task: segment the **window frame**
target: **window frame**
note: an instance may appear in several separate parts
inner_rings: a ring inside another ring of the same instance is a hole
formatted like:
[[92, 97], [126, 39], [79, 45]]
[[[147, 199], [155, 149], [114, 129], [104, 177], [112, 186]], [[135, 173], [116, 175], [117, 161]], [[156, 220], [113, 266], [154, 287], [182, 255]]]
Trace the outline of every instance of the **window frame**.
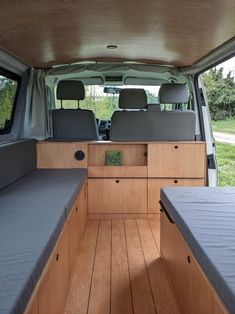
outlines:
[[17, 82], [17, 86], [13, 101], [11, 113], [10, 117], [10, 121], [8, 127], [0, 128], [0, 135], [7, 134], [9, 134], [11, 131], [14, 119], [19, 93], [20, 88], [21, 84], [21, 76], [2, 67], [0, 67], [0, 75], [5, 77], [11, 80], [13, 80]]

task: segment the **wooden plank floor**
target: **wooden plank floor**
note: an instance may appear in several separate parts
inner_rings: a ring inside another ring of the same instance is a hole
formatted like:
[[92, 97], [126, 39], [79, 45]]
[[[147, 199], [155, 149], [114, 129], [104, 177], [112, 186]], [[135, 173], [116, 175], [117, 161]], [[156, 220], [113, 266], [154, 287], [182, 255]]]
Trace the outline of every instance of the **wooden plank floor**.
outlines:
[[160, 238], [159, 221], [155, 220], [136, 220], [92, 220], [88, 221], [87, 227], [83, 238], [81, 242], [68, 300], [65, 312], [65, 314], [153, 314], [157, 313], [166, 314], [179, 314], [173, 294], [159, 254], [159, 246]]

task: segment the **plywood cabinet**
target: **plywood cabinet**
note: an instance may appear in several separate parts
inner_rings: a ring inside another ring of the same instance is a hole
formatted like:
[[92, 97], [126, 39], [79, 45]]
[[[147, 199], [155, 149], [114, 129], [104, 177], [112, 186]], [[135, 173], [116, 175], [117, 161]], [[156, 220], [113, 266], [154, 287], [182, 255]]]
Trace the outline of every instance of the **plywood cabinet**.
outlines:
[[77, 203], [73, 208], [71, 214], [69, 218], [69, 263], [70, 275], [71, 277], [74, 267], [74, 266], [76, 259], [78, 247], [79, 239], [79, 219], [78, 221], [79, 215], [79, 211], [80, 209]]
[[224, 307], [222, 303], [216, 295], [214, 295], [213, 302], [213, 314], [229, 314], [229, 313]]
[[[155, 143], [93, 143], [88, 145], [88, 169], [89, 183], [88, 212], [92, 214], [123, 214], [142, 213], [160, 215], [159, 199], [160, 201], [160, 188], [168, 186], [205, 186], [205, 143], [200, 142], [157, 142]], [[105, 166], [105, 151], [116, 150], [122, 151], [123, 155], [123, 166]], [[147, 190], [145, 186], [147, 181]]]
[[175, 291], [182, 310], [185, 314], [191, 313], [192, 314], [207, 314], [212, 313], [213, 309], [213, 297], [212, 292], [209, 286], [203, 276], [197, 265], [195, 260], [192, 255], [190, 251], [186, 246], [177, 230], [175, 230], [174, 245], [174, 252], [173, 265], [174, 272], [173, 279]]
[[38, 293], [39, 299], [39, 314], [63, 314], [65, 306], [67, 299], [69, 288], [69, 238], [68, 225], [66, 224], [58, 242], [50, 258], [49, 264], [40, 285]]
[[166, 263], [169, 270], [170, 277], [174, 270], [174, 263], [173, 265], [174, 257], [174, 237], [175, 235], [174, 224], [170, 223], [165, 213], [161, 211], [161, 218], [160, 216], [161, 222], [160, 234], [161, 248], [161, 255], [164, 256], [165, 263]]
[[62, 314], [64, 311], [69, 291], [70, 278], [72, 274], [76, 260], [79, 243], [83, 235], [87, 219], [87, 180], [84, 184], [72, 209], [57, 241], [56, 245], [51, 254], [43, 272], [37, 284], [30, 300], [24, 314]]
[[36, 293], [38, 292], [34, 293], [30, 300], [30, 301], [24, 313], [25, 314], [38, 314], [39, 312], [39, 306], [38, 293]]
[[165, 213], [161, 213], [161, 255], [167, 267], [171, 279], [178, 303], [183, 314], [217, 314], [228, 313], [220, 302], [214, 290], [201, 269], [199, 265], [174, 224], [170, 223]]
[[73, 272], [76, 260], [79, 244], [80, 241], [83, 235], [87, 219], [87, 185], [84, 185], [79, 195], [79, 197], [72, 209], [68, 220], [69, 232], [69, 260], [70, 276], [71, 278]]
[[189, 313], [192, 314], [193, 306], [194, 302], [193, 289], [193, 282], [191, 262], [192, 257], [191, 256], [179, 237], [179, 235], [175, 232], [174, 232], [173, 255], [173, 266], [171, 270], [173, 270], [172, 276], [174, 287], [178, 302], [182, 311], [182, 313], [187, 314]]
[[206, 164], [205, 159], [205, 144], [196, 142], [192, 143], [175, 142], [173, 143], [156, 143], [148, 145], [148, 177], [175, 178], [205, 178], [205, 168]]
[[188, 186], [204, 186], [205, 184], [205, 180], [203, 179], [181, 179], [177, 178], [167, 179], [157, 179], [149, 178], [148, 181], [148, 213], [160, 213], [160, 207], [159, 203], [160, 199], [160, 192], [161, 188], [166, 187]]
[[88, 186], [87, 181], [86, 183], [83, 187], [80, 193], [78, 205], [80, 208], [78, 220], [79, 220], [80, 224], [79, 230], [78, 230], [80, 239], [82, 237], [86, 226], [87, 221], [88, 207]]
[[[136, 213], [148, 216], [152, 215], [159, 219], [160, 210], [159, 206], [160, 192], [161, 187], [172, 186], [201, 186], [205, 185], [206, 172], [206, 146], [204, 142], [198, 142], [193, 142], [82, 142], [41, 142], [37, 144], [38, 162], [38, 168], [72, 168], [83, 167], [88, 169], [89, 184], [88, 189], [89, 198], [88, 213], [93, 214], [110, 214], [116, 214], [120, 216]], [[120, 166], [106, 166], [105, 159], [106, 151], [122, 151], [122, 161]], [[85, 155], [83, 160], [77, 161], [74, 157], [74, 153], [78, 150], [82, 150]], [[115, 184], [118, 179], [120, 184]]]
[[115, 178], [111, 179], [88, 179], [88, 212], [91, 213], [147, 213], [147, 179], [132, 179]]
[[[37, 145], [37, 168], [55, 168], [59, 169], [62, 168], [87, 168], [87, 143], [77, 142], [39, 142]], [[84, 153], [82, 160], [77, 160], [75, 157], [75, 153], [79, 151]]]

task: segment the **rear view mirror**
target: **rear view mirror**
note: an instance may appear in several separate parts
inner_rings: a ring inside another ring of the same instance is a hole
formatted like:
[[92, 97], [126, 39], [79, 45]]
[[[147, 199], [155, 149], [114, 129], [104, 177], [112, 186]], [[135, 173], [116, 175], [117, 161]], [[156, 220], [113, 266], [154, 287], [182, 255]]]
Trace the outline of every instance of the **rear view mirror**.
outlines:
[[120, 94], [119, 93], [121, 89], [122, 88], [114, 87], [104, 87], [104, 88], [103, 92], [107, 94], [114, 94], [112, 95], [116, 94]]

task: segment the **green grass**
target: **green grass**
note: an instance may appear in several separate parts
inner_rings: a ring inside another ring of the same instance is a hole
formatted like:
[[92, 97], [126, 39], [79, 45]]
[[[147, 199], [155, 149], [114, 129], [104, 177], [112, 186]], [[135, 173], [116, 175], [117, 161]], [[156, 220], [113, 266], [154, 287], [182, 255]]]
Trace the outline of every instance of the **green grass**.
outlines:
[[212, 121], [213, 132], [214, 131], [222, 132], [226, 133], [230, 133], [235, 134], [235, 119], [227, 119], [229, 120], [224, 120]]
[[216, 145], [217, 153], [218, 173], [218, 185], [221, 186], [235, 186], [235, 146], [229, 145], [231, 144], [226, 144], [217, 142]]

